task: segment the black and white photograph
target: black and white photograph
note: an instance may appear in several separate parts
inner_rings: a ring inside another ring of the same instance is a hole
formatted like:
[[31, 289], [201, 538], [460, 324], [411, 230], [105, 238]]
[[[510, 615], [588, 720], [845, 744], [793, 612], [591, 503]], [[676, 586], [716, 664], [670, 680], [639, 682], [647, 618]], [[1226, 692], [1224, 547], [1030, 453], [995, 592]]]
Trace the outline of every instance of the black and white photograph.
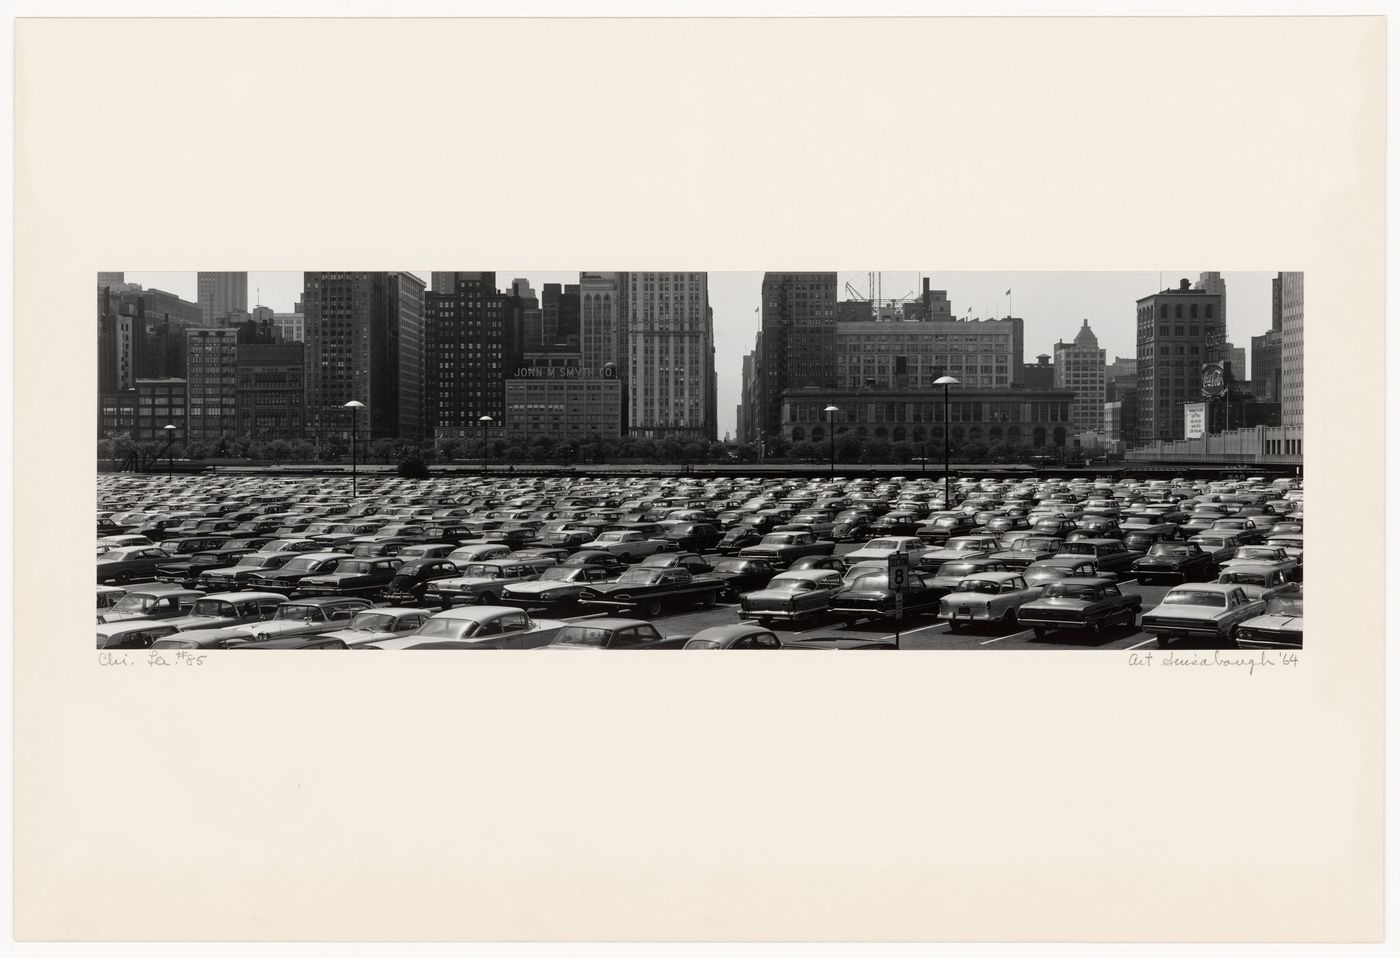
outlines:
[[98, 273], [97, 648], [110, 658], [125, 650], [552, 649], [986, 650], [1302, 648], [1304, 276], [1300, 273], [1174, 273], [505, 272]]
[[[795, 12], [763, 0], [729, 11], [658, 3], [461, 13], [445, 0], [345, 11], [301, 0], [218, 7], [217, 15], [51, 16], [22, 0], [14, 28], [14, 727], [14, 934], [17, 942], [426, 944], [731, 943], [1090, 946], [1384, 946], [1386, 910], [1386, 701], [1387, 536], [1386, 326], [1386, 18], [1271, 15], [1232, 0], [1204, 12], [1026, 9], [998, 0], [933, 16], [904, 3]], [[1304, 490], [1312, 490], [1313, 613], [1304, 645]], [[686, 656], [685, 651], [903, 651], [906, 656]], [[95, 650], [80, 577], [95, 533]]]

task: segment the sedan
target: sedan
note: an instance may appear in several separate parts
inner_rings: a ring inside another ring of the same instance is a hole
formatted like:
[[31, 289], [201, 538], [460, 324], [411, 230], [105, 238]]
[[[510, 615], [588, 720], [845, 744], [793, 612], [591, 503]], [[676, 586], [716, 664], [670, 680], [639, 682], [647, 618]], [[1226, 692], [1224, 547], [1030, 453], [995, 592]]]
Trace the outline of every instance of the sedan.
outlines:
[[760, 626], [744, 624], [709, 627], [701, 630], [689, 638], [681, 648], [685, 649], [782, 649], [783, 645], [774, 633]]
[[[530, 649], [548, 645], [566, 623], [558, 620], [534, 619], [518, 608], [503, 606], [477, 606], [452, 609], [434, 614], [411, 635], [402, 638], [406, 648], [415, 639], [422, 642], [457, 641], [469, 643], [473, 648], [490, 649]], [[367, 643], [366, 647], [376, 647], [379, 643]]]
[[415, 633], [426, 623], [431, 614], [428, 610], [415, 608], [375, 607], [355, 614], [346, 628], [324, 633], [325, 637], [339, 639], [352, 648], [389, 639], [401, 638]]

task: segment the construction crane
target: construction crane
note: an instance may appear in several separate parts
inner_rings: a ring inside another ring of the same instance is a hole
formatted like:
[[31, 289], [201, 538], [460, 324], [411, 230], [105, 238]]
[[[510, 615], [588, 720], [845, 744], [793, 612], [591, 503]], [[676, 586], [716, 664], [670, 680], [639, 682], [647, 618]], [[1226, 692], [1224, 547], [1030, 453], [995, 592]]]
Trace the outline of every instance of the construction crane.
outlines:
[[[847, 296], [847, 301], [865, 302], [870, 304], [872, 316], [878, 319], [883, 317], [887, 309], [893, 311], [906, 304], [917, 300], [919, 295], [918, 286], [900, 296], [887, 298], [883, 297], [883, 273], [871, 271], [867, 273], [867, 290], [863, 292], [849, 281], [843, 285]], [[922, 274], [920, 274], [920, 285], [922, 281]]]

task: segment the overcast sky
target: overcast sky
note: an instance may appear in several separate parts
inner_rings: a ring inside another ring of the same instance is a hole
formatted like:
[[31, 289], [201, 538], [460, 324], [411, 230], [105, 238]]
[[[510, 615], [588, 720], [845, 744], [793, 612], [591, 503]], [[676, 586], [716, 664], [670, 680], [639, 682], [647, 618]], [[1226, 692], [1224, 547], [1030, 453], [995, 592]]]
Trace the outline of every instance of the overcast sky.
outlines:
[[[1034, 362], [1037, 353], [1050, 353], [1056, 340], [1071, 341], [1086, 318], [1109, 359], [1136, 356], [1135, 300], [1189, 278], [1194, 284], [1201, 269], [1140, 272], [963, 272], [941, 273], [886, 272], [881, 275], [881, 294], [888, 299], [916, 295], [926, 274], [933, 288], [947, 290], [954, 316], [980, 318], [1007, 316], [1009, 288], [1011, 314], [1025, 319], [1025, 362]], [[758, 327], [762, 272], [710, 272], [709, 295], [715, 318], [719, 435], [733, 434], [740, 387], [742, 357], [751, 350]], [[1223, 272], [1227, 290], [1227, 323], [1231, 342], [1248, 350], [1250, 336], [1260, 335], [1270, 327], [1272, 273]], [[249, 307], [263, 305], [288, 312], [302, 292], [301, 272], [249, 272]], [[196, 301], [196, 273], [128, 272], [125, 280], [174, 293], [190, 301]], [[537, 294], [545, 282], [578, 283], [578, 272], [497, 269], [497, 284], [505, 289], [515, 277], [527, 277]], [[837, 272], [841, 299], [857, 298], [846, 288], [849, 283], [861, 298], [869, 294], [867, 272]], [[429, 272], [414, 271], [428, 283]], [[1247, 378], [1248, 370], [1235, 370], [1238, 377]]]

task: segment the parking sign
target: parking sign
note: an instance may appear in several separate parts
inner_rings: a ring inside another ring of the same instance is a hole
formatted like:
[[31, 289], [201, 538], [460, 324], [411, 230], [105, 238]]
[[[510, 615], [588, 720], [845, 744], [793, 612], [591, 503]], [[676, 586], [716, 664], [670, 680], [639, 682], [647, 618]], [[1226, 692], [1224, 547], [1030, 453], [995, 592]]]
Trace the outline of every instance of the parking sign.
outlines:
[[907, 554], [896, 554], [889, 556], [887, 569], [890, 586], [897, 594], [906, 590], [908, 586], [909, 563]]

